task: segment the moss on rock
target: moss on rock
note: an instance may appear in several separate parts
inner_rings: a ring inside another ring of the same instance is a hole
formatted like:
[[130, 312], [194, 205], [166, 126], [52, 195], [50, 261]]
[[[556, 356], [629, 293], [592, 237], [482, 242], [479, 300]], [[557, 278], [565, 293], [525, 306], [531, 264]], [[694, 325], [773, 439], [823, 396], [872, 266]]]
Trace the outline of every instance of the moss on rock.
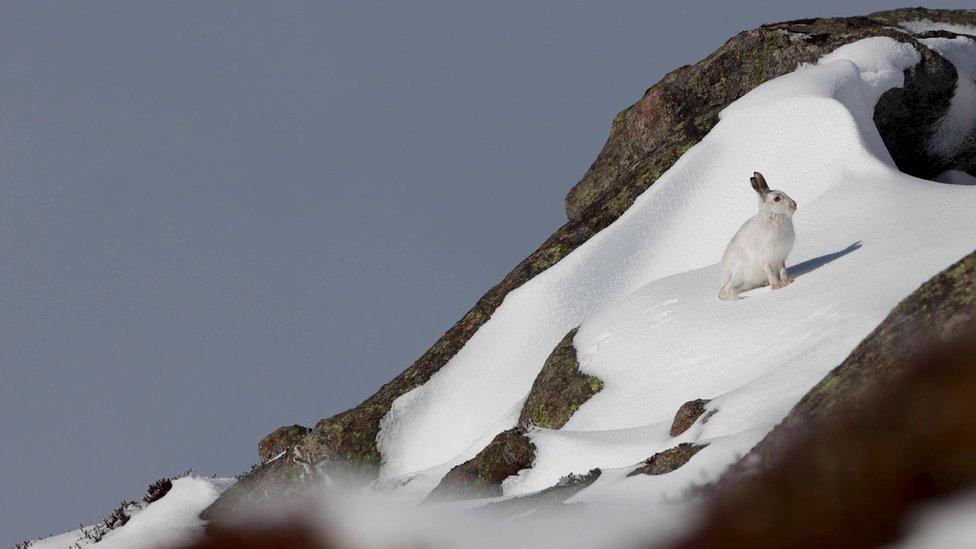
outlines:
[[695, 423], [701, 415], [705, 413], [705, 406], [711, 401], [708, 399], [697, 399], [685, 403], [680, 407], [676, 413], [669, 431], [670, 436], [676, 437], [683, 433]]
[[454, 499], [472, 499], [488, 497], [496, 497], [502, 495], [502, 483], [505, 479], [523, 469], [531, 467], [535, 457], [536, 447], [526, 435], [523, 428], [517, 427], [500, 433], [480, 452], [473, 458], [455, 467], [448, 473], [428, 496], [426, 501], [436, 501]]
[[280, 427], [260, 441], [258, 448], [261, 463], [265, 463], [284, 452], [288, 451], [295, 446], [302, 443], [306, 435], [311, 431], [309, 428], [299, 425]]
[[657, 453], [646, 460], [644, 464], [631, 472], [626, 476], [630, 477], [642, 474], [654, 476], [669, 473], [679, 468], [684, 465], [696, 454], [708, 444], [702, 444], [682, 443], [677, 446]]
[[533, 425], [550, 429], [560, 429], [579, 407], [603, 388], [603, 382], [596, 377], [580, 372], [573, 340], [578, 329], [574, 329], [565, 336], [551, 353], [535, 380], [524, 405], [519, 420], [519, 425]]
[[601, 476], [602, 472], [600, 468], [595, 468], [584, 474], [570, 474], [560, 478], [555, 485], [535, 493], [524, 496], [512, 498], [485, 506], [483, 510], [504, 516], [509, 516], [531, 512], [544, 508], [551, 508], [561, 504], [571, 497], [589, 486]]

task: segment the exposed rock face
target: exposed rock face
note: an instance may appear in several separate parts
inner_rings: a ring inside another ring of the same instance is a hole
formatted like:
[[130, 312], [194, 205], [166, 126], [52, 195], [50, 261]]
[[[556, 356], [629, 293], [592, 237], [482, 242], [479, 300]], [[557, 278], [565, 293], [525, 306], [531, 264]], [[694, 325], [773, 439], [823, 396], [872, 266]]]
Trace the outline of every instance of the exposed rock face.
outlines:
[[533, 426], [554, 429], [560, 429], [581, 405], [602, 389], [603, 385], [599, 379], [580, 372], [573, 341], [578, 329], [573, 329], [560, 341], [547, 359], [542, 369], [536, 378], [520, 414], [519, 427], [502, 433], [475, 457], [451, 470], [431, 494], [430, 498], [441, 499], [448, 497], [462, 498], [485, 497], [482, 495], [501, 495], [501, 484], [504, 479], [531, 465], [534, 458], [534, 445], [531, 457], [522, 451], [532, 444], [524, 434], [524, 429]]
[[669, 431], [670, 436], [676, 437], [683, 433], [694, 424], [697, 420], [705, 411], [705, 407], [711, 399], [697, 399], [684, 403], [677, 411]]
[[556, 485], [533, 494], [513, 498], [485, 506], [485, 510], [506, 515], [512, 515], [530, 512], [541, 508], [559, 505], [583, 489], [589, 486], [601, 476], [602, 471], [596, 467], [585, 474], [571, 474], [561, 478]]
[[311, 430], [306, 427], [298, 425], [291, 425], [293, 426], [280, 427], [260, 441], [258, 448], [261, 464], [266, 463], [283, 452], [289, 451], [298, 444], [301, 444], [305, 437]]
[[919, 145], [929, 143], [936, 125], [948, 109], [956, 86], [957, 72], [953, 66], [941, 56], [926, 48], [921, 48], [922, 62], [913, 69], [905, 71], [905, 80], [902, 87], [889, 90], [878, 100], [873, 119], [896, 165], [902, 172], [931, 180], [949, 168], [972, 169], [968, 164], [957, 165], [958, 158], [941, 158], [931, 153], [927, 146]]
[[295, 461], [293, 452], [288, 452], [280, 458], [260, 465], [239, 477], [237, 482], [229, 487], [214, 503], [201, 513], [201, 519], [215, 521], [232, 517], [239, 511], [256, 508], [283, 493], [284, 487], [301, 485], [305, 475], [303, 468]]
[[[887, 36], [917, 47], [925, 60], [917, 67], [906, 71], [907, 91], [892, 90], [884, 95], [874, 118], [898, 165], [923, 175], [951, 167], [966, 170], [966, 166], [927, 166], [926, 140], [932, 121], [943, 115], [955, 86], [955, 70], [946, 61], [920, 44], [911, 34], [890, 26], [899, 21], [921, 19], [976, 24], [974, 12], [912, 9], [878, 13], [867, 17], [807, 20], [775, 24], [740, 33], [703, 61], [675, 70], [647, 91], [641, 100], [615, 117], [608, 141], [590, 169], [566, 197], [569, 220], [493, 288], [412, 365], [355, 408], [321, 421], [301, 441], [312, 461], [344, 464], [367, 477], [375, 475], [382, 460], [375, 443], [380, 424], [395, 399], [424, 383], [446, 364], [491, 316], [507, 294], [557, 262], [615, 220], [690, 147], [699, 141], [715, 125], [720, 110], [758, 85], [814, 60], [842, 45], [870, 36]], [[261, 475], [281, 476], [276, 471], [296, 464], [288, 459], [271, 467], [259, 467], [242, 477], [242, 487], [255, 483], [270, 490]], [[227, 499], [240, 497], [240, 490], [227, 490], [214, 506], [225, 506]], [[526, 420], [559, 422], [536, 415]], [[286, 478], [298, 478], [298, 473], [287, 473]]]
[[677, 446], [655, 454], [646, 460], [644, 465], [636, 469], [627, 475], [628, 477], [643, 474], [654, 476], [669, 473], [679, 468], [684, 465], [696, 454], [708, 444], [702, 444], [682, 443]]
[[519, 420], [519, 425], [533, 425], [550, 429], [560, 429], [579, 407], [603, 388], [603, 382], [596, 377], [584, 374], [580, 371], [573, 340], [578, 329], [573, 329], [563, 338], [550, 355], [535, 380], [522, 410]]
[[882, 324], [849, 357], [799, 403], [784, 423], [770, 434], [744, 461], [715, 486], [703, 526], [677, 547], [871, 547], [889, 544], [901, 535], [906, 517], [923, 502], [976, 487], [976, 343], [976, 252], [929, 281], [897, 307]]
[[498, 434], [477, 456], [466, 462], [453, 468], [427, 497], [429, 501], [452, 499], [473, 499], [487, 497], [494, 497], [502, 495], [502, 482], [508, 477], [523, 469], [530, 467], [535, 458], [536, 447], [526, 435], [524, 429], [517, 427]]

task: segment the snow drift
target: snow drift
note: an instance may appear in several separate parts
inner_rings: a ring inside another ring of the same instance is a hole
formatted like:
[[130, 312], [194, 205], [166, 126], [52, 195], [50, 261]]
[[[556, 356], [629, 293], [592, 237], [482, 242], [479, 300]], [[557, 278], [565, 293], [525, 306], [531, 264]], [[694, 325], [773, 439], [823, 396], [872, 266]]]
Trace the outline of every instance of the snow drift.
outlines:
[[[885, 91], [903, 84], [904, 70], [921, 61], [913, 46], [880, 36], [841, 47], [816, 63], [761, 85], [722, 111], [720, 123], [653, 185], [621, 218], [542, 274], [509, 295], [499, 309], [458, 354], [426, 384], [399, 398], [383, 421], [378, 443], [384, 458], [382, 477], [406, 476], [428, 489], [452, 464], [473, 456], [493, 434], [514, 425], [516, 413], [549, 352], [569, 329], [582, 325], [574, 341], [583, 372], [601, 378], [605, 388], [582, 406], [561, 430], [531, 430], [537, 452], [534, 466], [505, 481], [505, 494], [522, 494], [552, 486], [561, 476], [594, 468], [613, 469], [574, 498], [580, 501], [632, 498], [651, 501], [680, 494], [695, 483], [709, 481], [768, 432], [812, 385], [844, 358], [899, 300], [937, 271], [971, 250], [976, 242], [976, 188], [921, 180], [897, 172], [872, 120], [874, 105]], [[789, 263], [797, 282], [782, 291], [759, 290], [742, 302], [727, 303], [717, 300], [718, 260], [732, 233], [756, 210], [747, 177], [755, 170], [765, 173], [772, 187], [788, 192], [801, 205], [794, 221], [798, 240]], [[669, 475], [625, 477], [634, 465], [656, 452], [686, 441], [709, 443], [685, 466]], [[684, 401], [711, 397], [712, 418], [674, 439], [667, 432], [675, 411]], [[976, 56], [972, 41], [956, 44], [951, 59], [964, 76], [969, 68], [957, 65]], [[952, 109], [944, 128], [965, 125], [962, 107]], [[968, 93], [963, 78], [956, 94]]]

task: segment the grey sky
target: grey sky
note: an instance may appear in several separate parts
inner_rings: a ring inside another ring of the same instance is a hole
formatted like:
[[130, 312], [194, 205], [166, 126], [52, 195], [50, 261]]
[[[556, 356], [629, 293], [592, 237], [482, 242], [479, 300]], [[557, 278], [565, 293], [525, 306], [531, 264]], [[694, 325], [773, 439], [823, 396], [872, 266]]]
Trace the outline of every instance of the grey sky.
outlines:
[[488, 3], [118, 2], [6, 2], [0, 5], [0, 510], [0, 546], [98, 520], [124, 498], [137, 499], [150, 481], [191, 468], [198, 473], [235, 474], [255, 462], [258, 439], [278, 425], [313, 422], [357, 403], [416, 358], [482, 294], [563, 221], [562, 198], [596, 156], [615, 113], [634, 101], [667, 71], [702, 58], [739, 30], [788, 18], [860, 14], [893, 6], [886, 2], [760, 2], [747, 5], [685, 1], [670, 3]]

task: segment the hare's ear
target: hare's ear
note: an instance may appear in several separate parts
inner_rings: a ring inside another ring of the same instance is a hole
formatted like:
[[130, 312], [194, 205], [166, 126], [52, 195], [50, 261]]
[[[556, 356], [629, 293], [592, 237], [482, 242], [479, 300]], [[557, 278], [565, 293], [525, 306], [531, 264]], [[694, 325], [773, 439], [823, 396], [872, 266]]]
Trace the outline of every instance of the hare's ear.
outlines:
[[754, 172], [754, 175], [750, 179], [752, 186], [756, 192], [761, 196], [759, 197], [764, 197], [770, 190], [762, 174], [758, 172]]

